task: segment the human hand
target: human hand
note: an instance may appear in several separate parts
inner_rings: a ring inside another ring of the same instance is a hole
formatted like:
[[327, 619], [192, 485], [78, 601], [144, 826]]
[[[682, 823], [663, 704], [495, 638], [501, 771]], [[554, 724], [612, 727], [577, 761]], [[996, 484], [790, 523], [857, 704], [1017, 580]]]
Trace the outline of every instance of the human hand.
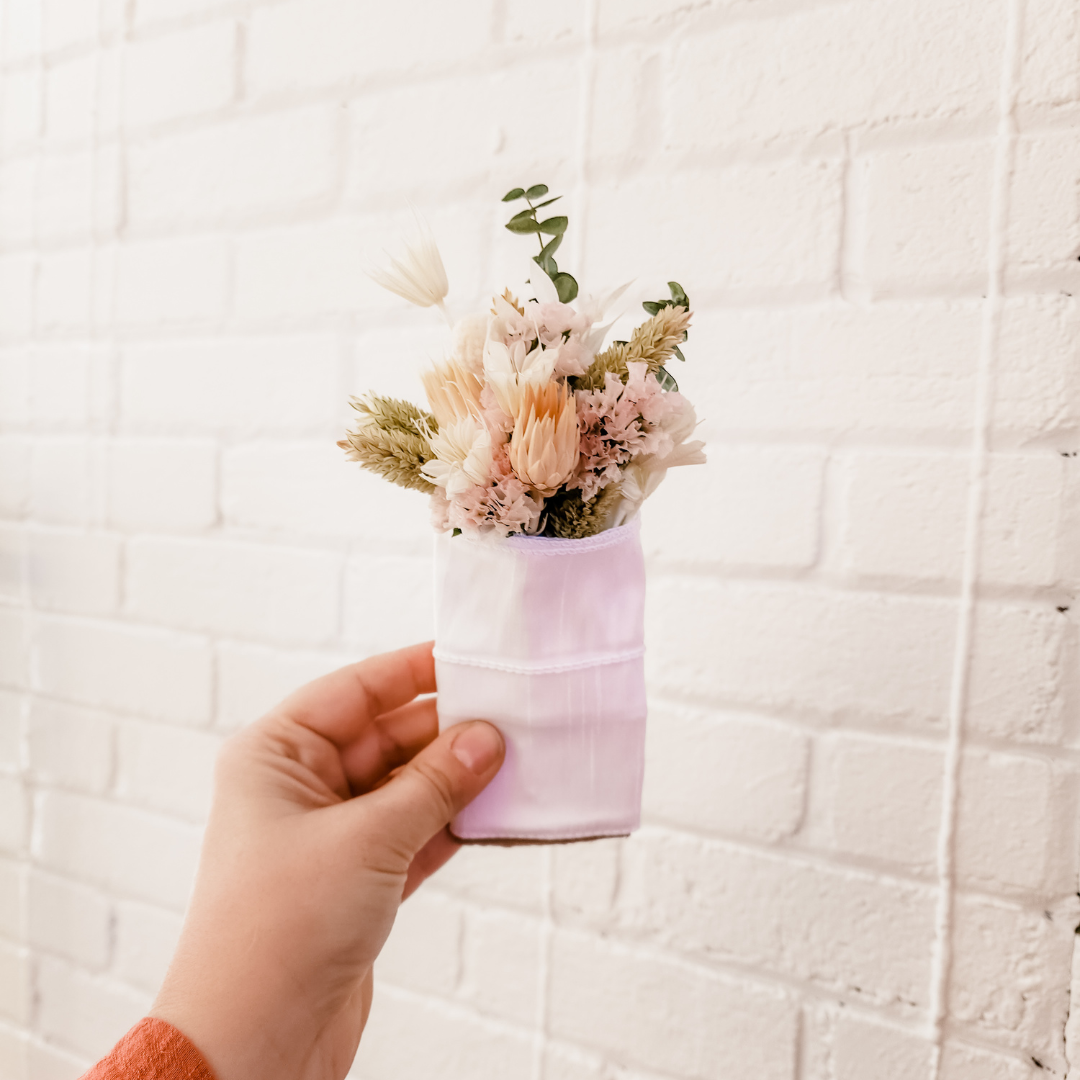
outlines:
[[480, 721], [455, 726], [439, 736], [434, 698], [415, 699], [436, 689], [430, 643], [386, 654], [341, 669], [305, 686], [224, 745], [217, 761], [213, 798], [192, 899], [176, 952], [151, 1014], [174, 1025], [198, 1047], [219, 1080], [340, 1080], [350, 1068], [370, 1009], [373, 962], [387, 939], [399, 904], [458, 848], [446, 829], [451, 817], [484, 788], [501, 766], [505, 749], [497, 729]]

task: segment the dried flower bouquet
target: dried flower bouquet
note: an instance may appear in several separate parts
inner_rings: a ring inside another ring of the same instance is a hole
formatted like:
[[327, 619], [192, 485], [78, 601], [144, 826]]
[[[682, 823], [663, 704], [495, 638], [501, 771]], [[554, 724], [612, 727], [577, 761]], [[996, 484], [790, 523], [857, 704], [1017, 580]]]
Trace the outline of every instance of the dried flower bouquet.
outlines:
[[[686, 294], [676, 282], [669, 283], [670, 298], [643, 305], [650, 316], [629, 338], [601, 348], [608, 326], [598, 325], [606, 308], [622, 290], [603, 299], [577, 302], [578, 283], [553, 259], [568, 226], [565, 215], [541, 219], [538, 211], [554, 202], [544, 184], [510, 191], [503, 201], [527, 201], [505, 226], [514, 233], [537, 236], [541, 245], [530, 284], [535, 295], [522, 303], [507, 290], [494, 298], [490, 312], [465, 316], [455, 324], [450, 354], [422, 374], [429, 412], [403, 401], [371, 394], [352, 400], [358, 418], [341, 445], [353, 460], [402, 486], [430, 493], [435, 528], [456, 533], [582, 538], [622, 524], [634, 516], [671, 467], [704, 462], [703, 443], [688, 440], [696, 425], [695, 413], [666, 367], [686, 338], [691, 315]], [[444, 306], [449, 282], [431, 233], [425, 231], [403, 260], [372, 276], [379, 284], [419, 306]]]
[[[672, 466], [704, 462], [701, 442], [689, 440], [697, 420], [666, 366], [687, 338], [690, 305], [681, 285], [669, 282], [670, 298], [644, 304], [649, 318], [625, 340], [604, 345], [603, 313], [623, 289], [600, 301], [578, 298], [578, 283], [554, 261], [567, 227], [567, 217], [539, 215], [552, 202], [545, 184], [511, 190], [503, 201], [527, 203], [505, 226], [514, 233], [536, 236], [541, 249], [532, 259], [527, 298], [520, 302], [508, 289], [493, 298], [491, 310], [454, 323], [450, 353], [422, 374], [429, 409], [371, 394], [353, 401], [358, 420], [340, 444], [354, 461], [403, 486], [430, 493], [435, 528], [436, 671], [440, 728], [481, 716], [499, 725], [507, 744], [507, 759], [493, 782], [451, 824], [462, 840], [554, 842], [626, 834], [638, 826], [644, 761], [644, 567], [637, 512]], [[404, 256], [374, 278], [415, 305], [446, 307], [447, 276], [429, 231]]]

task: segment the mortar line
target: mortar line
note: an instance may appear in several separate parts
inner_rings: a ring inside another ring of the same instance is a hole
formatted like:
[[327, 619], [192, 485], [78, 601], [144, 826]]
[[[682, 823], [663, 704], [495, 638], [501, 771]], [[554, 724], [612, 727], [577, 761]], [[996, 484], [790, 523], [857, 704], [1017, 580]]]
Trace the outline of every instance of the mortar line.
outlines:
[[950, 691], [941, 820], [938, 838], [938, 898], [935, 915], [935, 939], [932, 957], [930, 996], [933, 1047], [929, 1074], [930, 1080], [939, 1079], [944, 1045], [952, 962], [952, 938], [954, 918], [955, 853], [965, 712], [969, 693], [970, 655], [976, 606], [991, 413], [991, 388], [1000, 345], [1010, 186], [1016, 131], [1015, 111], [1020, 51], [1021, 0], [1004, 0], [1006, 25], [999, 88], [988, 240], [987, 291], [983, 311], [975, 398], [961, 588]]

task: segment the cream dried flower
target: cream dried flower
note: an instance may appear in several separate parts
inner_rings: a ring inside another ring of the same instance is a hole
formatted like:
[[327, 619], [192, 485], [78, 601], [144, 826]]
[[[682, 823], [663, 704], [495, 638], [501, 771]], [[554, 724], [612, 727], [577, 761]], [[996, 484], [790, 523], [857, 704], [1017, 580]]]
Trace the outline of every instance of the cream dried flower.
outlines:
[[442, 428], [430, 440], [430, 446], [435, 458], [424, 463], [420, 471], [423, 477], [446, 492], [447, 497], [458, 495], [475, 485], [482, 485], [489, 482], [492, 470], [492, 445], [490, 433], [475, 419], [466, 416]]
[[508, 449], [510, 463], [519, 478], [545, 497], [553, 495], [575, 470], [578, 460], [578, 423], [574, 396], [564, 384], [550, 382], [543, 385], [527, 385], [522, 388], [520, 403], [514, 417], [514, 427]]
[[413, 304], [422, 307], [438, 306], [446, 316], [444, 300], [448, 292], [448, 282], [446, 272], [434, 237], [429, 227], [418, 219], [418, 236], [413, 242], [407, 242], [403, 259], [399, 260], [387, 255], [391, 262], [387, 270], [370, 270], [369, 275], [376, 283]]
[[439, 425], [444, 426], [467, 417], [478, 417], [481, 412], [480, 397], [483, 387], [482, 379], [464, 363], [453, 357], [437, 363], [432, 368], [421, 373], [421, 379], [432, 411]]

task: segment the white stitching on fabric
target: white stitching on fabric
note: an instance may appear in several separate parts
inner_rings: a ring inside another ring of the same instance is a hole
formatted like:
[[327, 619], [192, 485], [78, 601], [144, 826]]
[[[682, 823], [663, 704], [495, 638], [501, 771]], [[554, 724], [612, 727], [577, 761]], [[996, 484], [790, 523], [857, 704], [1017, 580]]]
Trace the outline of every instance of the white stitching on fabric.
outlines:
[[640, 530], [640, 518], [636, 517], [624, 525], [587, 537], [576, 539], [562, 539], [547, 537], [514, 536], [501, 542], [518, 550], [524, 550], [534, 555], [557, 556], [574, 554], [586, 551], [603, 549], [630, 541], [636, 537]]
[[511, 663], [454, 655], [436, 647], [433, 651], [434, 658], [440, 662], [464, 666], [477, 667], [519, 674], [553, 674], [621, 663], [639, 659], [644, 656], [645, 648], [641, 646], [634, 649], [608, 655], [564, 663], [548, 664]]

